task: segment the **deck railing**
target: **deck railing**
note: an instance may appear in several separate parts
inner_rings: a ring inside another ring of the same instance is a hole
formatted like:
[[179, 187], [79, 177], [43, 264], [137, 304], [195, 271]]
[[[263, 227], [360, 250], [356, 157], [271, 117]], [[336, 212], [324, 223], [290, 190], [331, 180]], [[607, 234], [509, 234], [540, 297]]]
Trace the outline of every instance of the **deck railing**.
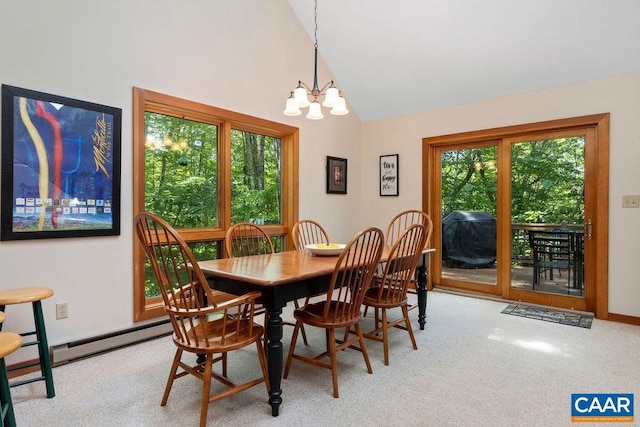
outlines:
[[525, 266], [530, 266], [533, 262], [533, 255], [529, 237], [529, 231], [552, 231], [556, 230], [579, 231], [583, 229], [582, 225], [557, 224], [539, 223], [511, 223], [512, 239], [512, 253], [511, 258], [512, 262]]

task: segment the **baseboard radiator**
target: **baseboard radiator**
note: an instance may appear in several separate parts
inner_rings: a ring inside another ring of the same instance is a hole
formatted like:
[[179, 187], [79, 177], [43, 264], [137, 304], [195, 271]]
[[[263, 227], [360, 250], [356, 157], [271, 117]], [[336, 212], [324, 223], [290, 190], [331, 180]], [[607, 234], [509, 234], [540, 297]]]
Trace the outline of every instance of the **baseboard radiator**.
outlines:
[[108, 334], [87, 339], [80, 340], [52, 347], [51, 349], [52, 365], [56, 366], [70, 362], [79, 359], [95, 355], [163, 336], [171, 334], [173, 330], [169, 321], [162, 321], [154, 323]]

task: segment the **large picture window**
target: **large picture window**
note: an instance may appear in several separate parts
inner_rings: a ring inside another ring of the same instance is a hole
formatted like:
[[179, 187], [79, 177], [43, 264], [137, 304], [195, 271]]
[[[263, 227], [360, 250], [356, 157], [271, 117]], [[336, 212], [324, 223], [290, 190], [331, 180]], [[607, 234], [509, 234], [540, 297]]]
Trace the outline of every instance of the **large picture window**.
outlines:
[[[247, 221], [262, 225], [272, 237], [276, 250], [284, 250], [290, 242], [288, 232], [297, 218], [297, 174], [298, 132], [297, 128], [134, 87], [134, 215], [144, 210], [161, 216], [177, 229], [189, 244], [197, 259], [209, 259], [223, 256], [222, 243], [226, 230], [234, 223]], [[138, 242], [134, 240], [134, 320], [139, 321], [163, 315], [160, 293]]]

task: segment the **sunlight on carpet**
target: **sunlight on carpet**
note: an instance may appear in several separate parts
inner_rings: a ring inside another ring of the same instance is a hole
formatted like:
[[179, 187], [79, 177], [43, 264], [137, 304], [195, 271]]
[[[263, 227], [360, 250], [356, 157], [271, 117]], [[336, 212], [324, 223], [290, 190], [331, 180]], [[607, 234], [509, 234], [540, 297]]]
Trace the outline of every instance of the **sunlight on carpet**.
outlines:
[[541, 307], [519, 304], [509, 304], [501, 313], [517, 316], [540, 320], [567, 325], [580, 327], [590, 329], [592, 324], [593, 316], [584, 314], [557, 310]]

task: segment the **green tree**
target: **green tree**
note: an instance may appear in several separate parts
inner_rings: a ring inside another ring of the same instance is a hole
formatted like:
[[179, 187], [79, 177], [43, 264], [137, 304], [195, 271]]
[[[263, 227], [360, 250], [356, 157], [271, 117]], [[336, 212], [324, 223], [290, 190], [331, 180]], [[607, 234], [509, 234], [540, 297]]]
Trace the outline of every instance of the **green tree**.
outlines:
[[[512, 223], [558, 223], [581, 224], [584, 212], [584, 137], [569, 137], [549, 140], [530, 141], [512, 144], [511, 171]], [[495, 147], [447, 151], [442, 154], [442, 211], [443, 217], [456, 210], [481, 211], [496, 215], [497, 151]]]
[[145, 209], [155, 213], [166, 219], [176, 228], [185, 228], [215, 226], [217, 221], [217, 126], [155, 113], [146, 113], [147, 137], [145, 147]]
[[262, 219], [265, 224], [281, 223], [281, 139], [246, 131], [232, 130], [232, 169], [231, 173], [232, 183], [232, 223], [250, 220]]

